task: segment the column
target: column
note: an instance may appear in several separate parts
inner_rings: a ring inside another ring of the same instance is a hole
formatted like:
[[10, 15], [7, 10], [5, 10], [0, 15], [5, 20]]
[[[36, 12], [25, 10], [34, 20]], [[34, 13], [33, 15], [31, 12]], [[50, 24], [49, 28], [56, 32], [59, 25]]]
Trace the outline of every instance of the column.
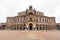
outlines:
[[16, 25], [16, 31], [17, 29], [17, 23]]
[[42, 28], [43, 31], [43, 24], [41, 28]]
[[19, 25], [19, 31], [20, 29], [20, 23]]
[[38, 25], [38, 31], [40, 28], [39, 23]]

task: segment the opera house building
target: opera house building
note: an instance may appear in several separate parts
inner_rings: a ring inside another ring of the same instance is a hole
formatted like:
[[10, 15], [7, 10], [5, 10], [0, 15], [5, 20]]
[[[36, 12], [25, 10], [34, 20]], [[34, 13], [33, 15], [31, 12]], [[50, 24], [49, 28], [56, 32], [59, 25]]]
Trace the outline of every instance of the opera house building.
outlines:
[[36, 10], [31, 7], [33, 6], [29, 6], [29, 9], [24, 10], [26, 11], [18, 12], [18, 15], [13, 17], [7, 17], [6, 24], [4, 25], [6, 25], [5, 29], [10, 30], [53, 30], [57, 29], [56, 26], [55, 17], [51, 17], [45, 16], [43, 12], [36, 11]]

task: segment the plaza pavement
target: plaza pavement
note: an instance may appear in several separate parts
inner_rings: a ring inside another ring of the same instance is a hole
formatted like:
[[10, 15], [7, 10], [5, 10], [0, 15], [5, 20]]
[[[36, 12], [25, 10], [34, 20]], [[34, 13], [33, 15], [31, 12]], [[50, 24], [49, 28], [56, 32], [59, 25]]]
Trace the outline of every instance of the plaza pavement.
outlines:
[[0, 40], [60, 40], [60, 31], [58, 30], [53, 30], [45, 31], [47, 30], [41, 31], [42, 30], [38, 31], [34, 30], [36, 31], [32, 31], [24, 30], [26, 31], [14, 30], [0, 30]]

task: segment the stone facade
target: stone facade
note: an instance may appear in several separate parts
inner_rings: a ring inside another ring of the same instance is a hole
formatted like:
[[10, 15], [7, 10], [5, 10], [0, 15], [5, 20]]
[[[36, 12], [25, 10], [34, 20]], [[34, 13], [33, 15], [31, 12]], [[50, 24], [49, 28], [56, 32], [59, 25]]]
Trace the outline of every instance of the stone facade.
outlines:
[[5, 30], [6, 24], [4, 23], [0, 23], [0, 30]]
[[57, 30], [60, 30], [60, 23], [56, 23], [56, 26]]
[[43, 12], [36, 11], [36, 10], [31, 7], [33, 6], [29, 6], [29, 9], [24, 10], [26, 11], [20, 12], [19, 12], [17, 16], [11, 17], [7, 17], [6, 25], [5, 29], [12, 30], [55, 30], [56, 28], [56, 26], [55, 17], [51, 17], [45, 16]]

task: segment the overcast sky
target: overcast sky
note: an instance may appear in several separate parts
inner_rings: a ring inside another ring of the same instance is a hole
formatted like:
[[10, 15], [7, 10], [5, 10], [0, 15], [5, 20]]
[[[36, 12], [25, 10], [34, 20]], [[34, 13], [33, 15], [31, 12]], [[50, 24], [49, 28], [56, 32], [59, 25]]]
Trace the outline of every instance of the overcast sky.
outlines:
[[44, 13], [44, 15], [55, 17], [57, 19], [55, 19], [57, 23], [60, 23], [60, 0], [0, 0], [0, 22], [6, 22], [6, 17], [16, 16], [18, 12], [25, 11], [27, 7], [28, 9], [30, 4], [31, 5], [34, 7], [32, 8], [34, 8], [38, 11], [40, 11]]

